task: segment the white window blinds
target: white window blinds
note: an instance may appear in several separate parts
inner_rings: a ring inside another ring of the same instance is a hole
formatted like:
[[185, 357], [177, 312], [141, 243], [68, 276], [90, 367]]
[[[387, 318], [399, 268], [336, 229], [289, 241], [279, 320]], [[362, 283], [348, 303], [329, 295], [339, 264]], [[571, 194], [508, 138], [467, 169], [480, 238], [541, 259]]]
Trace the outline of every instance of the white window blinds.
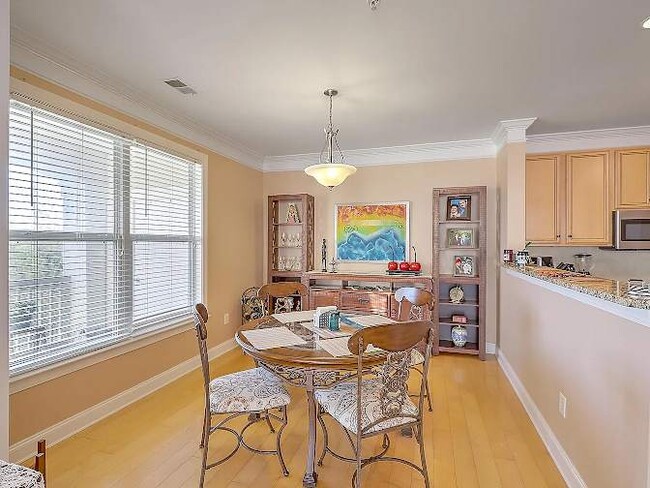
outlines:
[[9, 161], [10, 369], [12, 375], [60, 361], [119, 341], [152, 328], [161, 327], [188, 316], [192, 306], [201, 296], [201, 166], [196, 163], [32, 106], [12, 100], [10, 107]]

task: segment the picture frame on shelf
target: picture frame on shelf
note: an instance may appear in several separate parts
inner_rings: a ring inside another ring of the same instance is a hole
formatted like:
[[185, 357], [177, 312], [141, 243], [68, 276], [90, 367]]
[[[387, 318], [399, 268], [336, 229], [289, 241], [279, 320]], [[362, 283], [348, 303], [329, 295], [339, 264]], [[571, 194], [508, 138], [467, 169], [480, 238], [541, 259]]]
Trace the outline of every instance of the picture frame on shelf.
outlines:
[[468, 196], [447, 196], [447, 204], [446, 221], [471, 221], [471, 196], [467, 195]]
[[477, 257], [469, 255], [455, 255], [453, 263], [453, 277], [477, 277]]
[[446, 242], [447, 248], [456, 249], [461, 249], [463, 248], [472, 249], [476, 248], [476, 233], [475, 229], [469, 228], [448, 228], [446, 234]]

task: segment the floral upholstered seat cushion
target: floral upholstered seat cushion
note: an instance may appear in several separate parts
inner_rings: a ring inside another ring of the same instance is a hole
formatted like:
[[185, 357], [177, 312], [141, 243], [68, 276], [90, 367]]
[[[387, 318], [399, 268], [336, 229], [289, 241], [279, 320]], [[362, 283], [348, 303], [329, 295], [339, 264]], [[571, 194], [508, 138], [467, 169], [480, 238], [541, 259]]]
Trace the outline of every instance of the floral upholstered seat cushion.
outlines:
[[419, 351], [417, 349], [413, 349], [411, 352], [410, 367], [419, 365], [423, 363], [425, 359], [423, 354]]
[[281, 380], [264, 368], [256, 368], [234, 373], [214, 379], [210, 383], [210, 405], [212, 414], [243, 412], [256, 412], [288, 405], [290, 401], [290, 397]]
[[[329, 389], [315, 391], [316, 400], [325, 410], [329, 414], [348, 430], [353, 433], [357, 432], [357, 382], [343, 382]], [[361, 393], [362, 403], [362, 418], [361, 424], [362, 430], [368, 426], [384, 417], [381, 407], [382, 382], [378, 379], [363, 380]], [[403, 417], [399, 415], [408, 415], [417, 416], [418, 408], [407, 396], [397, 415], [379, 423], [363, 433], [370, 433], [397, 426], [414, 421], [413, 417]]]
[[0, 487], [5, 488], [42, 488], [45, 486], [42, 474], [38, 472], [23, 466], [10, 463], [0, 460]]

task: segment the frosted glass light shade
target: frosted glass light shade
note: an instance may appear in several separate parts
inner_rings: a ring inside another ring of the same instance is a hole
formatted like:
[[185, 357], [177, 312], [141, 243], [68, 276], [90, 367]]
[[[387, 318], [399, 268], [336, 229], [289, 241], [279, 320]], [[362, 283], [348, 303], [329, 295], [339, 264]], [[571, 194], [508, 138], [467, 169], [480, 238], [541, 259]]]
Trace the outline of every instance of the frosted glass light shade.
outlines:
[[353, 174], [357, 171], [356, 167], [347, 164], [325, 163], [310, 166], [305, 169], [306, 174], [315, 178], [318, 183], [331, 189], [339, 185], [345, 181], [347, 177]]
[[643, 28], [648, 29], [650, 29], [650, 17], [648, 17], [642, 24]]

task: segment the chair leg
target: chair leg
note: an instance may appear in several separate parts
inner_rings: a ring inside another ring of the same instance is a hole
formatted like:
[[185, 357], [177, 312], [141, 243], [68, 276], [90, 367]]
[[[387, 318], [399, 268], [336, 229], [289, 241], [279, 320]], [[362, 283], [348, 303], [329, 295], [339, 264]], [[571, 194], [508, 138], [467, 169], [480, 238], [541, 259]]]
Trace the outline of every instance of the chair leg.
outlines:
[[289, 472], [286, 466], [282, 452], [281, 447], [281, 440], [283, 431], [287, 425], [288, 421], [287, 412], [287, 407], [283, 405], [282, 409], [282, 416], [283, 422], [277, 433], [276, 439], [276, 443], [277, 453], [283, 475], [285, 476], [289, 476]]
[[428, 404], [429, 413], [430, 412], [432, 412], [432, 406], [431, 395], [430, 395], [428, 378], [429, 377], [425, 376], [424, 381], [425, 391]]
[[422, 431], [422, 425], [420, 422], [415, 429], [413, 429], [417, 431], [416, 436], [417, 441], [419, 445], [421, 458], [422, 474], [424, 478], [425, 488], [430, 488], [430, 483], [426, 459], [425, 449]]
[[322, 410], [320, 407], [318, 413], [317, 418], [321, 426], [323, 433], [323, 447], [321, 455], [318, 460], [317, 465], [319, 466], [323, 466], [323, 461], [326, 455], [328, 446], [329, 439], [328, 434], [327, 428], [324, 421], [322, 417]]
[[204, 484], [205, 475], [207, 466], [207, 460], [209, 444], [210, 429], [211, 419], [206, 411], [206, 421], [204, 422], [204, 426], [202, 446], [203, 453], [202, 454], [202, 462], [200, 478], [199, 484], [199, 488], [203, 488]]
[[265, 411], [265, 419], [267, 424], [269, 428], [271, 433], [275, 433], [275, 430], [271, 422], [270, 417], [268, 414], [268, 411]]
[[207, 410], [207, 408], [204, 412], [204, 416], [202, 429], [202, 433], [201, 440], [199, 448], [203, 450], [206, 440], [206, 425], [209, 421], [209, 414]]

